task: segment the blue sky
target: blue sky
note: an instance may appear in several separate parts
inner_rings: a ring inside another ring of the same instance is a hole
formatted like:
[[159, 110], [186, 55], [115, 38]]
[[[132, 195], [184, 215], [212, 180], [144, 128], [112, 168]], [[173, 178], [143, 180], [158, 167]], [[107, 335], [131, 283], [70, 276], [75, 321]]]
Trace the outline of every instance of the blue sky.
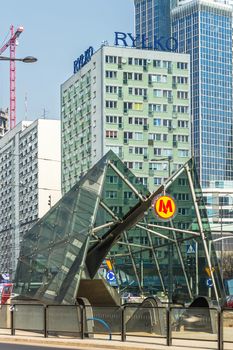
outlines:
[[[1, 47], [12, 23], [16, 27], [23, 25], [24, 30], [19, 39], [19, 44], [16, 50], [16, 56], [20, 58], [30, 55], [37, 57], [39, 62], [32, 64], [17, 63], [16, 91], [17, 101], [17, 122], [25, 118], [25, 95], [27, 95], [27, 119], [34, 120], [42, 116], [45, 108], [47, 118], [60, 118], [60, 85], [72, 75], [73, 61], [91, 45], [96, 51], [103, 40], [107, 40], [111, 46], [114, 41], [114, 31], [133, 32], [134, 20], [134, 11], [133, 0], [68, 0], [64, 1], [50, 0], [31, 1], [27, 0], [4, 2], [4, 12], [1, 18], [0, 35]], [[0, 62], [0, 108], [9, 107], [9, 62]], [[9, 49], [2, 54], [9, 57]]]

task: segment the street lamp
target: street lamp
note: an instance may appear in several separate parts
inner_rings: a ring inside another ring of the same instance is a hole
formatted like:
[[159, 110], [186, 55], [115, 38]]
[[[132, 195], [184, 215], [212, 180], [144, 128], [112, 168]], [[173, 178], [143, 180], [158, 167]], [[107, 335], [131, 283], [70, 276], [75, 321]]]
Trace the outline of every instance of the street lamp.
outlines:
[[27, 56], [23, 58], [12, 58], [4, 56], [0, 56], [0, 60], [5, 61], [20, 61], [26, 63], [33, 63], [37, 61], [37, 58], [36, 58], [32, 56]]
[[16, 78], [15, 61], [20, 61], [24, 63], [33, 63], [37, 61], [37, 58], [36, 58], [32, 56], [27, 56], [23, 58], [19, 58], [2, 56], [0, 54], [0, 61], [9, 61], [10, 63], [10, 129], [14, 128], [16, 124], [16, 82], [15, 84]]

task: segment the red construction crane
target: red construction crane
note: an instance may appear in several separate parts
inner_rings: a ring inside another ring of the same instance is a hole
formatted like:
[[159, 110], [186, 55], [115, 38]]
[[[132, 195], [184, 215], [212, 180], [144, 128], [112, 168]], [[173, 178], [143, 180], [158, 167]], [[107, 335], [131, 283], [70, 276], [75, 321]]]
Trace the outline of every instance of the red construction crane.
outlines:
[[16, 67], [14, 59], [15, 59], [15, 55], [16, 45], [17, 39], [23, 31], [25, 29], [22, 27], [18, 27], [16, 31], [14, 31], [14, 27], [15, 26], [11, 25], [10, 30], [10, 39], [6, 42], [2, 48], [0, 48], [0, 56], [9, 46], [10, 48], [10, 129], [14, 128], [16, 125]]

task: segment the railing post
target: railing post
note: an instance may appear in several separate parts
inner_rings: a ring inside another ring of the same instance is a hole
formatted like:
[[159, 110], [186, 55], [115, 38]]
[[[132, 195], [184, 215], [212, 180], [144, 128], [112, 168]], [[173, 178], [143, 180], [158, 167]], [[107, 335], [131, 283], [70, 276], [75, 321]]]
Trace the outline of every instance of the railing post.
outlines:
[[11, 334], [12, 336], [15, 335], [14, 322], [14, 311], [15, 305], [11, 305], [10, 308], [10, 318], [11, 330]]
[[218, 311], [218, 350], [223, 350], [224, 346], [223, 331], [223, 312], [220, 308]]
[[47, 338], [48, 337], [47, 322], [47, 307], [49, 306], [45, 305], [44, 306], [44, 338]]
[[172, 344], [172, 338], [171, 321], [171, 310], [170, 306], [168, 306], [166, 312], [167, 334], [167, 346], [171, 346]]
[[80, 308], [80, 332], [81, 339], [84, 339], [85, 336], [84, 335], [85, 328], [84, 325], [84, 307], [81, 305], [77, 306]]
[[126, 334], [125, 319], [125, 306], [121, 307], [121, 340], [122, 342], [126, 341]]

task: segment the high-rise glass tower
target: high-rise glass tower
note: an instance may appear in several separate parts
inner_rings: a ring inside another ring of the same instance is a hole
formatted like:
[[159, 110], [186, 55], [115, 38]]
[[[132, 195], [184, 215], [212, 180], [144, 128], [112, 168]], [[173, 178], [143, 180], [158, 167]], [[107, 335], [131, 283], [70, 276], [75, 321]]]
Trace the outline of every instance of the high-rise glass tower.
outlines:
[[214, 187], [218, 187], [219, 182], [233, 180], [233, 170], [232, 166], [233, 162], [232, 123], [232, 11], [231, 7], [224, 4], [205, 0], [195, 0], [174, 9], [171, 13], [173, 36], [177, 38], [179, 46], [178, 48], [179, 52], [189, 53], [191, 61], [191, 111], [193, 119], [193, 151], [198, 171], [203, 188]]
[[153, 47], [154, 43], [154, 36], [159, 38], [162, 36], [166, 38], [170, 37], [171, 33], [170, 18], [170, 0], [134, 0], [135, 6], [135, 28], [136, 36], [140, 36], [145, 35], [147, 39], [148, 43], [148, 47]]

